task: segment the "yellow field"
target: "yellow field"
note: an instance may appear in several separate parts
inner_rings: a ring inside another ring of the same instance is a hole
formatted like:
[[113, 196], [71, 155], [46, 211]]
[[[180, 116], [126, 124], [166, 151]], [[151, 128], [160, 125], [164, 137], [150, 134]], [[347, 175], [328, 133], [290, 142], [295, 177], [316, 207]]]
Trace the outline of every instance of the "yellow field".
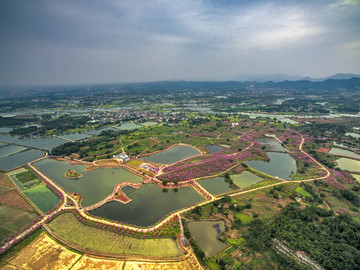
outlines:
[[128, 270], [152, 269], [173, 270], [191, 270], [196, 268], [190, 260], [190, 259], [181, 260], [177, 262], [156, 261], [152, 262], [142, 262], [134, 260], [117, 259], [96, 257], [85, 254], [83, 255], [70, 250], [60, 244], [54, 240], [45, 232], [39, 234], [41, 235], [18, 253], [5, 265], [0, 270], [13, 270], [17, 269], [38, 270], [56, 270], [60, 269], [69, 270], [88, 270], [92, 269], [107, 270], [123, 269]]
[[69, 265], [73, 265], [81, 256], [80, 254], [73, 252], [62, 246], [48, 236], [48, 234], [44, 232], [35, 240], [19, 252], [16, 257], [9, 261], [2, 269], [32, 269], [36, 270], [61, 269], [67, 270]]

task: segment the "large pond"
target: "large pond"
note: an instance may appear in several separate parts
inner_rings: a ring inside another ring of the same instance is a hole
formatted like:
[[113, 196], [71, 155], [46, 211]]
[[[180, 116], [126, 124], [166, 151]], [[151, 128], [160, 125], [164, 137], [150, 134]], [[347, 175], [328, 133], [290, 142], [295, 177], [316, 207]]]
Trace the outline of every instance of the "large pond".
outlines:
[[268, 162], [264, 161], [254, 160], [246, 162], [246, 164], [259, 171], [272, 176], [277, 177], [288, 180], [291, 180], [290, 175], [296, 173], [297, 169], [295, 160], [287, 153], [267, 152], [270, 159]]
[[213, 178], [209, 178], [196, 181], [204, 188], [209, 192], [214, 195], [215, 195], [227, 192], [234, 190], [233, 189], [229, 187], [229, 184], [225, 182], [225, 178], [221, 177], [211, 177]]
[[[82, 206], [88, 206], [100, 201], [112, 193], [116, 184], [120, 182], [130, 181], [135, 182], [141, 182], [142, 178], [122, 168], [98, 169], [86, 172], [86, 166], [77, 164], [68, 164], [70, 163], [49, 159], [45, 159], [33, 164], [46, 175], [52, 179], [67, 191], [79, 193], [82, 195]], [[64, 174], [69, 168], [83, 175], [84, 176], [76, 180], [67, 178]]]
[[44, 156], [45, 156], [46, 152], [32, 149], [33, 150], [30, 150], [19, 153], [1, 158], [0, 159], [0, 169], [5, 170], [10, 170], [19, 166], [23, 165], [27, 163], [35, 160]]
[[259, 141], [259, 142], [269, 147], [271, 151], [283, 151], [288, 152], [288, 149], [284, 148], [278, 141], [272, 138], [261, 138], [257, 140]]
[[360, 172], [360, 161], [347, 158], [341, 158], [336, 160], [337, 164], [338, 162], [338, 167], [343, 170], [353, 171], [356, 172]]
[[352, 174], [352, 175], [355, 179], [356, 181], [360, 183], [360, 175], [358, 174]]
[[199, 152], [195, 148], [187, 146], [175, 146], [169, 149], [152, 155], [141, 157], [142, 160], [163, 164], [171, 164], [190, 157], [194, 156], [199, 155]]
[[215, 153], [220, 151], [224, 149], [225, 148], [217, 145], [207, 145], [206, 148], [210, 153]]
[[90, 211], [90, 214], [108, 219], [120, 221], [135, 225], [146, 227], [154, 224], [172, 211], [177, 210], [202, 201], [204, 200], [202, 196], [197, 193], [192, 187], [179, 188], [177, 192], [173, 190], [168, 190], [165, 192], [159, 187], [154, 184], [143, 184], [140, 189], [135, 189], [128, 187], [122, 188], [125, 193], [132, 201], [127, 204], [123, 204], [116, 201], [112, 201], [94, 210]]
[[68, 140], [72, 140], [75, 141], [84, 139], [90, 137], [90, 135], [83, 133], [74, 133], [70, 134], [62, 135], [59, 137], [64, 138]]
[[119, 124], [116, 128], [120, 129], [121, 130], [131, 130], [143, 127], [139, 125], [138, 125], [135, 123], [121, 123], [123, 124]]
[[4, 136], [0, 136], [0, 141], [6, 142], [9, 143], [15, 143], [19, 145], [37, 148], [43, 150], [48, 150], [48, 151], [55, 147], [65, 143], [68, 141], [53, 137], [51, 138], [44, 138], [24, 139], [20, 139], [19, 136], [3, 135]]
[[196, 241], [200, 247], [204, 252], [206, 257], [210, 257], [214, 255], [227, 247], [226, 243], [222, 242], [218, 239], [221, 233], [223, 233], [225, 229], [225, 225], [224, 221], [195, 221], [187, 223], [190, 232], [194, 237]]
[[343, 156], [347, 156], [351, 157], [358, 158], [360, 159], [360, 155], [357, 154], [351, 151], [346, 150], [338, 148], [331, 148], [331, 151], [330, 149], [329, 154], [339, 155]]
[[247, 171], [244, 171], [243, 173], [236, 175], [232, 175], [231, 177], [233, 181], [233, 183], [239, 187], [240, 188], [244, 188], [249, 186], [253, 184], [263, 180], [263, 179]]
[[21, 146], [13, 145], [8, 145], [6, 146], [0, 147], [0, 158], [15, 154], [29, 149]]
[[346, 136], [348, 136], [356, 138], [360, 138], [360, 134], [354, 133], [345, 133]]

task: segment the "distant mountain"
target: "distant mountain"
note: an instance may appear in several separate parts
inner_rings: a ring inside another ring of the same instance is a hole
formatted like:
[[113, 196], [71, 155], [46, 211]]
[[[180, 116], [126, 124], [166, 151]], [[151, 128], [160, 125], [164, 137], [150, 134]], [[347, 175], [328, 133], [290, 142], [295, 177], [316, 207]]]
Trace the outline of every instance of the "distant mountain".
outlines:
[[360, 74], [346, 73], [340, 73], [327, 77], [319, 78], [305, 77], [297, 75], [277, 74], [267, 74], [249, 75], [251, 74], [239, 76], [238, 79], [240, 81], [264, 82], [268, 82], [270, 81], [274, 82], [295, 81], [308, 81], [317, 82], [324, 81], [329, 79], [340, 80], [344, 80], [354, 78], [360, 78]]
[[347, 73], [338, 73], [336, 74], [331, 76], [326, 79], [334, 79], [339, 80], [355, 78], [360, 78], [360, 75], [359, 74]]

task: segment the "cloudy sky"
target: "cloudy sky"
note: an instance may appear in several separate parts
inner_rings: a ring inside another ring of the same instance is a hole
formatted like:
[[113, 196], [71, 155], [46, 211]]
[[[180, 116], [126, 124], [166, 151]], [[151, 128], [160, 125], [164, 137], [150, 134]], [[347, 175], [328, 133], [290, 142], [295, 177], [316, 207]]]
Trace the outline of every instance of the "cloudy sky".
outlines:
[[0, 0], [0, 85], [36, 85], [129, 82], [164, 80], [228, 80], [245, 79], [253, 75], [274, 74], [287, 74], [316, 77], [323, 77], [337, 73], [360, 73], [360, 0], [237, 0], [150, 0], [57, 0]]

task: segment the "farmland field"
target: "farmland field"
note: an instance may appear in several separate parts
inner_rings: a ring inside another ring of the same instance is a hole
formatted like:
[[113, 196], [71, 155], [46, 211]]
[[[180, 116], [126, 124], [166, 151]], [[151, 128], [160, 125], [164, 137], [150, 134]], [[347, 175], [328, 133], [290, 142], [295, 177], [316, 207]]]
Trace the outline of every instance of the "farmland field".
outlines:
[[38, 217], [37, 213], [33, 213], [9, 206], [0, 204], [0, 218], [1, 222], [0, 227], [0, 242], [11, 234], [12, 234], [17, 231], [18, 231], [24, 226], [31, 223], [33, 219]]
[[14, 189], [13, 189], [1, 195], [0, 196], [0, 204], [3, 204], [17, 208], [24, 209], [22, 210], [32, 211], [33, 209], [23, 197]]
[[243, 224], [247, 224], [251, 222], [253, 219], [252, 217], [246, 214], [240, 213], [236, 213], [235, 215], [236, 219], [237, 219], [241, 220]]
[[36, 239], [27, 246], [22, 250], [12, 259], [8, 263], [3, 269], [65, 269], [69, 269], [81, 256], [81, 254], [76, 253], [67, 249], [59, 244], [44, 232]]
[[44, 185], [42, 185], [28, 190], [23, 193], [43, 212], [47, 212], [47, 211], [52, 209], [58, 204], [60, 200], [58, 196], [54, 193], [47, 187]]
[[[151, 256], [166, 257], [181, 256], [182, 252], [178, 247], [175, 241], [169, 238], [153, 239], [148, 239], [144, 240], [122, 235], [114, 232], [107, 231], [86, 225], [77, 220], [75, 216], [71, 213], [64, 213], [48, 224], [50, 228], [56, 234], [62, 238], [82, 248], [94, 251], [116, 254], [129, 254]], [[64, 224], [68, 224], [65, 227]]]

